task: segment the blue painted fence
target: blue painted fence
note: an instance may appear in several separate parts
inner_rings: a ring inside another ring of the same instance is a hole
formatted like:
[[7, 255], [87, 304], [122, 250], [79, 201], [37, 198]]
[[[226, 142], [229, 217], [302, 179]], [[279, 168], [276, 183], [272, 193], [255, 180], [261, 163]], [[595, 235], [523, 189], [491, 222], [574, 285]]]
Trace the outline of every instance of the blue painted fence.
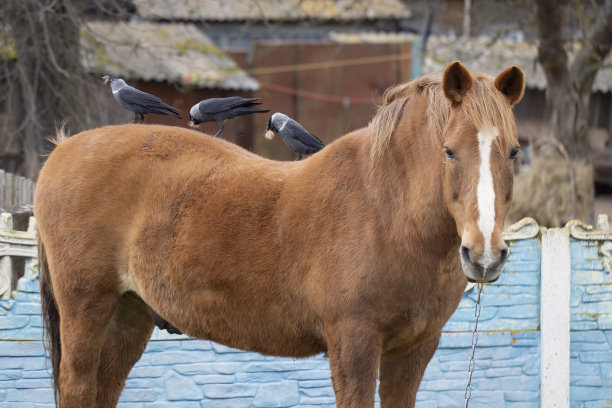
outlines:
[[[156, 331], [144, 354], [131, 373], [119, 404], [121, 408], [202, 407], [335, 407], [327, 360], [321, 356], [305, 359], [274, 358], [240, 351], [207, 341], [195, 340]], [[534, 236], [526, 239], [511, 238], [509, 261], [499, 281], [483, 288], [471, 407], [494, 407], [515, 408], [540, 407], [540, 280], [541, 250], [537, 228]], [[605, 240], [571, 240], [572, 281], [571, 294], [571, 377], [570, 399], [572, 408], [612, 407], [612, 276], [603, 268], [608, 258], [600, 251]], [[41, 339], [40, 298], [38, 287], [36, 258], [31, 257], [26, 260], [26, 271], [9, 299], [0, 300], [0, 408], [32, 408], [53, 407], [49, 365], [45, 359]], [[471, 350], [476, 290], [466, 292], [456, 312], [445, 327], [439, 348], [427, 369], [417, 397], [417, 408], [463, 407], [469, 357]]]

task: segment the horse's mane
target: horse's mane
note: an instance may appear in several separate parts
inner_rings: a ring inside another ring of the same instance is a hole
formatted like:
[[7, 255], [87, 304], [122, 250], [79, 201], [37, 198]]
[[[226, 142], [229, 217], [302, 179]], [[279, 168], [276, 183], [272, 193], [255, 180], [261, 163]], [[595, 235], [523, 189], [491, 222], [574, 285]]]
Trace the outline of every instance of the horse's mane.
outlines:
[[[371, 151], [371, 157], [374, 163], [382, 156], [402, 115], [406, 103], [413, 97], [425, 98], [427, 105], [427, 123], [429, 132], [433, 142], [441, 145], [444, 130], [449, 116], [451, 103], [445, 96], [441, 87], [441, 78], [433, 75], [427, 75], [412, 81], [391, 87], [385, 91], [382, 97], [382, 104], [369, 124], [373, 132], [373, 141]], [[473, 74], [473, 85], [463, 98], [461, 106], [469, 122], [477, 129], [481, 129], [495, 126], [499, 131], [500, 137], [496, 138], [494, 144], [514, 137], [517, 133], [514, 118], [510, 104], [504, 95], [495, 88], [493, 78], [484, 74]]]

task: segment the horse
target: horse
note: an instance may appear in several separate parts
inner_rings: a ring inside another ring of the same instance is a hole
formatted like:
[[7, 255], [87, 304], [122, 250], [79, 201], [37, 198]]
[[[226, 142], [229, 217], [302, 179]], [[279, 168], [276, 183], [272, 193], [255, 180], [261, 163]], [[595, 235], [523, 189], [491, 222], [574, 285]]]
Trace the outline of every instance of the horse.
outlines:
[[471, 72], [458, 61], [448, 65], [441, 76], [426, 76], [389, 88], [368, 126], [340, 137], [304, 161], [288, 162], [268, 160], [226, 141], [182, 128], [148, 125], [109, 126], [85, 131], [67, 138], [58, 135], [57, 145], [40, 170], [34, 205], [39, 231], [40, 281], [43, 312], [56, 401], [61, 408], [115, 407], [130, 371], [144, 351], [154, 327], [151, 308], [186, 335], [268, 355], [302, 357], [326, 353], [338, 408], [373, 407], [377, 383], [382, 407], [414, 407], [418, 386], [439, 342], [442, 327], [456, 309], [468, 282], [495, 282], [509, 254], [501, 232], [512, 200], [513, 162], [520, 148], [512, 108], [522, 97], [525, 79], [519, 67], [511, 66], [495, 77]]

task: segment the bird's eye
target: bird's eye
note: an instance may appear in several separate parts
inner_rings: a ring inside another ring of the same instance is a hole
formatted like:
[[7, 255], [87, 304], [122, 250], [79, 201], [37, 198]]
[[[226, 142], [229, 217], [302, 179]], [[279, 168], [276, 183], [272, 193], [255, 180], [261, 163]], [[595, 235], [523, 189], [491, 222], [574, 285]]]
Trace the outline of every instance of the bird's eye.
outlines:
[[517, 156], [520, 150], [518, 147], [514, 147], [511, 151], [509, 157], [512, 160], [516, 159]]
[[443, 150], [446, 156], [447, 157], [451, 160], [453, 160], [455, 159], [455, 155], [454, 154], [449, 148], [445, 146], [444, 148], [443, 146]]

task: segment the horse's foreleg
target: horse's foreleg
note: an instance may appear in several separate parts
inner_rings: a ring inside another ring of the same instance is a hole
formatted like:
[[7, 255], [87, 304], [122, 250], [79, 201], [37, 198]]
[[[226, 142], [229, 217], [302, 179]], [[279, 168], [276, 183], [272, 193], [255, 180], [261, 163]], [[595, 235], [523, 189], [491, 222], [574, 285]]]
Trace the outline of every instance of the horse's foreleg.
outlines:
[[386, 354], [381, 355], [380, 372], [380, 382], [379, 391], [382, 408], [393, 408], [398, 407], [407, 408], [411, 408], [415, 407], [416, 395], [426, 368], [428, 364], [435, 352], [439, 341], [439, 337], [414, 347], [404, 354], [399, 352]]
[[119, 306], [116, 310], [107, 329], [101, 356], [97, 379], [97, 408], [106, 408], [115, 407], [125, 385], [125, 381], [132, 367], [140, 358], [145, 349], [154, 327], [153, 319], [148, 306], [140, 298], [133, 294], [127, 292], [121, 299]]
[[369, 408], [374, 407], [375, 390], [382, 343], [380, 334], [376, 331], [367, 327], [361, 322], [352, 322], [348, 323], [337, 323], [326, 325], [326, 333], [329, 361], [332, 377], [332, 381], [338, 408]]

